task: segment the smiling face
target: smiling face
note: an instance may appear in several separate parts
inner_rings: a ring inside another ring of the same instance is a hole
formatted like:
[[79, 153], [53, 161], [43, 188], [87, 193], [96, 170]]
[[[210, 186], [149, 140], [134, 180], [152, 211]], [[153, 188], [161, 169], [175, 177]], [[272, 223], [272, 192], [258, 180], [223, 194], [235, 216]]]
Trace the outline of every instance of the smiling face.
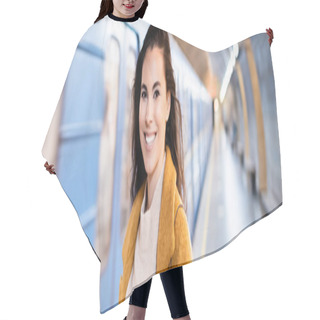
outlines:
[[163, 50], [155, 46], [152, 49], [148, 48], [146, 53], [142, 68], [141, 86], [139, 110], [139, 134], [145, 169], [148, 176], [153, 176], [153, 173], [160, 172], [165, 149], [165, 144], [166, 122], [168, 120], [170, 112], [170, 105], [171, 95], [169, 91], [167, 94], [163, 53]]
[[141, 7], [144, 1], [145, 0], [112, 0], [113, 2], [114, 9], [113, 14], [120, 17], [125, 18], [129, 18], [134, 16], [135, 12], [137, 12]]

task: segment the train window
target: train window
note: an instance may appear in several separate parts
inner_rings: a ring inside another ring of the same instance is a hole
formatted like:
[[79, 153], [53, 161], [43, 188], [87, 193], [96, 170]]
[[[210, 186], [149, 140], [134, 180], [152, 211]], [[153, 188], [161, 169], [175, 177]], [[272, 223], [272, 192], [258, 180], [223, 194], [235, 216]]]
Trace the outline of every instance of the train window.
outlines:
[[124, 76], [126, 79], [125, 83], [125, 87], [121, 88], [120, 94], [123, 94], [125, 97], [125, 105], [122, 109], [124, 113], [121, 115], [121, 119], [123, 128], [123, 135], [121, 144], [122, 148], [121, 185], [121, 199], [120, 203], [121, 207], [121, 230], [125, 230], [125, 226], [129, 218], [131, 205], [130, 199], [131, 167], [131, 139], [130, 141], [132, 128], [131, 126], [132, 112], [133, 108], [132, 91], [133, 82], [135, 73], [136, 63], [137, 48], [133, 48], [132, 46], [127, 43], [125, 43], [126, 68], [124, 68], [125, 72]]

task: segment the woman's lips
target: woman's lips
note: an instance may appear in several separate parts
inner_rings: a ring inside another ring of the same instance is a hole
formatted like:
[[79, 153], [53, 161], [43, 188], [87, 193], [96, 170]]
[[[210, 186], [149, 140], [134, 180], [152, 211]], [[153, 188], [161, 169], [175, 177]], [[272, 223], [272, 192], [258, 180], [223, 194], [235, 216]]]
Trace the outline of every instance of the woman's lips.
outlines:
[[125, 7], [129, 9], [133, 8], [133, 5], [130, 5], [124, 4]]
[[147, 150], [149, 151], [151, 150], [154, 143], [155, 139], [157, 135], [157, 134], [158, 133], [154, 132], [149, 134], [148, 133], [144, 133], [146, 145]]

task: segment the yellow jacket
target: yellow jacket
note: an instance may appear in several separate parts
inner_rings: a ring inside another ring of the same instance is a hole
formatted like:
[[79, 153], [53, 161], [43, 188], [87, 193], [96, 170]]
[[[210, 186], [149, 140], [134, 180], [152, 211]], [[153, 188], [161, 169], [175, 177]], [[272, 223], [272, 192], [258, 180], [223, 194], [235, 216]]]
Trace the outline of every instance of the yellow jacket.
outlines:
[[[187, 219], [179, 193], [176, 184], [176, 172], [171, 155], [170, 148], [166, 145], [166, 161], [164, 171], [161, 202], [157, 248], [157, 255], [156, 274], [161, 273], [171, 268], [180, 266], [192, 262], [192, 249]], [[122, 249], [123, 273], [120, 279], [119, 292], [119, 303], [124, 301], [133, 264], [135, 251], [136, 239], [140, 218], [140, 214], [146, 180], [140, 188], [133, 203], [129, 220], [127, 226], [126, 233]]]

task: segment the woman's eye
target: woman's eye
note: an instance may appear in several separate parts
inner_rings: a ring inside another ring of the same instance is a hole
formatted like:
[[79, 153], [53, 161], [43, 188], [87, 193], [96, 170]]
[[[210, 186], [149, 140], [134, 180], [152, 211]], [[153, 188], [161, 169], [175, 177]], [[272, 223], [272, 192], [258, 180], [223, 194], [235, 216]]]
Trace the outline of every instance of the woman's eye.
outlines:
[[146, 92], [144, 91], [142, 91], [141, 96], [143, 98], [147, 97], [146, 96]]
[[159, 96], [160, 95], [159, 90], [156, 90], [154, 93], [155, 98]]

